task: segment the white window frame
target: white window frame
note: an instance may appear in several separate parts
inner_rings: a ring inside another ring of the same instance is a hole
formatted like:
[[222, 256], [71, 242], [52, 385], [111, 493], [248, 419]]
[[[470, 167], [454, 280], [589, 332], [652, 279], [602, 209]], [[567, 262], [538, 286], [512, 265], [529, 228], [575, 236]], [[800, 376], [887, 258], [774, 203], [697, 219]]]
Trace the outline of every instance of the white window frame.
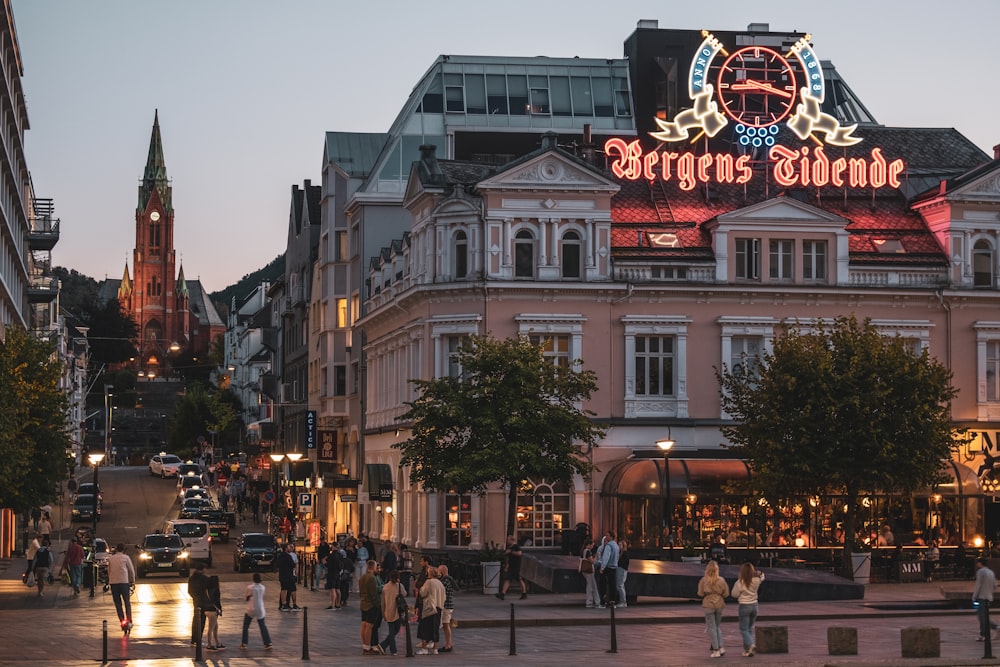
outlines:
[[451, 366], [451, 353], [449, 341], [454, 338], [469, 337], [479, 335], [482, 321], [482, 314], [465, 314], [449, 316], [436, 316], [429, 319], [434, 358], [433, 378], [449, 377]]
[[756, 282], [760, 281], [761, 263], [761, 239], [757, 237], [736, 237], [734, 241], [734, 256], [735, 260], [734, 271], [735, 280]]
[[769, 280], [777, 282], [793, 282], [795, 274], [795, 241], [791, 239], [782, 239], [776, 238], [768, 240], [769, 252]]
[[[721, 316], [717, 321], [721, 329], [721, 358], [729, 367], [733, 356], [733, 348], [732, 341], [734, 337], [760, 337], [763, 341], [761, 356], [765, 356], [773, 351], [774, 331], [779, 322], [776, 318], [766, 317]], [[721, 417], [726, 420], [732, 417], [720, 409]]]
[[[992, 421], [1000, 418], [1000, 398], [994, 400], [989, 398], [988, 382], [989, 368], [989, 348], [991, 343], [1000, 343], [1000, 322], [992, 321], [980, 321], [973, 324], [976, 335], [977, 398], [978, 421]], [[999, 367], [996, 372], [1000, 372]]]
[[[621, 318], [624, 329], [624, 359], [625, 377], [624, 390], [625, 418], [643, 417], [688, 417], [689, 398], [687, 392], [687, 346], [688, 328], [693, 320], [683, 316], [650, 316], [628, 315]], [[635, 341], [636, 336], [671, 336], [675, 339], [674, 350], [674, 396], [636, 396], [636, 383], [634, 359], [636, 350]]]
[[806, 239], [802, 241], [802, 266], [804, 282], [819, 283], [826, 283], [828, 279], [828, 259], [829, 245], [826, 240]]
[[582, 347], [583, 335], [583, 326], [587, 318], [581, 314], [548, 314], [524, 313], [514, 317], [518, 327], [518, 335], [527, 336], [568, 335], [569, 339], [568, 359], [572, 368], [575, 361], [583, 359]]

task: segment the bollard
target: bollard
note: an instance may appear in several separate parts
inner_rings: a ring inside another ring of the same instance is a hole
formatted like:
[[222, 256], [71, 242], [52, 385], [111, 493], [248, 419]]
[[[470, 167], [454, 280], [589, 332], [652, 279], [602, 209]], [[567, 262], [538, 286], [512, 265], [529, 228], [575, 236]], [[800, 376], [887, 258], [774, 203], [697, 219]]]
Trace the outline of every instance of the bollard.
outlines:
[[617, 653], [617, 638], [616, 633], [615, 610], [615, 605], [609, 605], [610, 611], [611, 642], [611, 646], [608, 653]]
[[308, 607], [304, 606], [302, 609], [303, 623], [302, 654], [302, 661], [310, 661], [308, 641]]
[[515, 624], [515, 612], [513, 602], [510, 605], [510, 630], [509, 651], [509, 655], [513, 656], [517, 654], [516, 649]]
[[987, 632], [986, 633], [984, 643], [984, 659], [993, 659], [991, 639], [992, 635], [992, 627], [990, 621], [990, 610], [991, 600], [981, 600], [979, 603], [984, 605]]
[[195, 661], [199, 662], [203, 661], [203, 654], [202, 650], [203, 646], [202, 641], [202, 634], [203, 630], [202, 625], [202, 607], [195, 607], [194, 614], [194, 626], [196, 646]]
[[106, 619], [102, 623], [102, 664], [108, 663], [108, 623]]
[[406, 657], [414, 657], [413, 645], [409, 620], [409, 610], [408, 606], [403, 615], [403, 624], [405, 632], [406, 650]]

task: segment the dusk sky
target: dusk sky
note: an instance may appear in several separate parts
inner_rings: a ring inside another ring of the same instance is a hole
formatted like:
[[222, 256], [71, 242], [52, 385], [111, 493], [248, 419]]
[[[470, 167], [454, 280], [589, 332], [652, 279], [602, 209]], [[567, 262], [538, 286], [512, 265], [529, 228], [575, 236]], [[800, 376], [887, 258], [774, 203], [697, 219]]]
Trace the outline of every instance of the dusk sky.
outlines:
[[621, 0], [525, 1], [343, 2], [339, 0], [172, 0], [168, 2], [129, 0], [13, 0], [30, 124], [25, 144], [36, 196], [52, 198], [63, 227], [52, 261], [95, 278], [120, 277], [127, 261], [131, 270], [138, 183], [146, 160], [154, 111], [158, 108], [168, 174], [172, 180], [175, 217], [175, 248], [188, 278], [200, 278], [209, 292], [223, 289], [285, 251], [291, 185], [320, 181], [324, 138], [326, 131], [386, 132], [414, 85], [439, 54], [616, 58], [639, 19], [657, 19], [661, 28], [740, 30], [752, 22], [769, 23], [771, 30], [811, 32], [817, 56], [831, 62], [878, 120], [888, 126], [956, 128], [989, 154], [1000, 141], [1000, 49], [994, 37], [1000, 22], [1000, 2], [989, 0], [838, 1], [694, 2]]

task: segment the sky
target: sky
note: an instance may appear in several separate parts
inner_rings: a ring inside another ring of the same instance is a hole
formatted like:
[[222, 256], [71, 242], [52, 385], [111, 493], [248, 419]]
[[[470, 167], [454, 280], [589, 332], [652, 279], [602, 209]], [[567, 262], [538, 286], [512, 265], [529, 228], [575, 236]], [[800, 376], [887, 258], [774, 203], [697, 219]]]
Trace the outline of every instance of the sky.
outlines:
[[1000, 49], [993, 38], [1000, 23], [1000, 0], [973, 0], [704, 1], [480, 0], [369, 1], [317, 0], [11, 0], [23, 65], [30, 128], [24, 146], [36, 196], [53, 199], [62, 231], [52, 262], [96, 278], [120, 278], [134, 248], [137, 188], [146, 161], [154, 113], [158, 109], [168, 175], [172, 180], [175, 213], [175, 250], [188, 278], [199, 278], [209, 292], [221, 290], [268, 263], [285, 250], [291, 186], [321, 182], [323, 145], [326, 131], [386, 132], [417, 81], [440, 54], [617, 58], [639, 19], [657, 19], [661, 28], [743, 30], [750, 23], [769, 23], [771, 30], [810, 32], [818, 58], [830, 61], [882, 125], [912, 127], [954, 127], [989, 154], [1000, 141]]

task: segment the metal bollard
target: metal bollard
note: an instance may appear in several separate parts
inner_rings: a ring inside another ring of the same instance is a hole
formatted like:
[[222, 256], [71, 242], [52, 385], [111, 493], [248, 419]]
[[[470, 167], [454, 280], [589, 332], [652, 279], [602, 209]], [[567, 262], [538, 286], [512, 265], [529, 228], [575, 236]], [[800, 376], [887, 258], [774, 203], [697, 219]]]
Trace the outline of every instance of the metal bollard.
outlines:
[[980, 604], [984, 605], [986, 625], [986, 632], [984, 642], [984, 659], [992, 659], [992, 643], [991, 639], [992, 635], [992, 629], [990, 621], [990, 610], [991, 600], [980, 600]]
[[414, 655], [413, 645], [409, 620], [409, 609], [408, 607], [403, 616], [403, 626], [405, 631], [406, 649], [406, 657], [413, 657]]
[[308, 607], [304, 606], [302, 609], [303, 621], [302, 655], [302, 661], [310, 661], [308, 639]]
[[609, 605], [610, 611], [611, 644], [611, 646], [608, 653], [617, 653], [617, 637], [616, 632], [615, 609], [615, 605]]
[[513, 656], [517, 654], [516, 650], [515, 623], [515, 610], [512, 602], [510, 605], [510, 632], [509, 651], [509, 655]]
[[106, 619], [102, 623], [102, 664], [108, 663], [108, 623]]
[[196, 646], [195, 661], [199, 662], [203, 661], [203, 653], [202, 634], [203, 630], [202, 625], [202, 607], [195, 607], [194, 612], [194, 627], [196, 640]]

